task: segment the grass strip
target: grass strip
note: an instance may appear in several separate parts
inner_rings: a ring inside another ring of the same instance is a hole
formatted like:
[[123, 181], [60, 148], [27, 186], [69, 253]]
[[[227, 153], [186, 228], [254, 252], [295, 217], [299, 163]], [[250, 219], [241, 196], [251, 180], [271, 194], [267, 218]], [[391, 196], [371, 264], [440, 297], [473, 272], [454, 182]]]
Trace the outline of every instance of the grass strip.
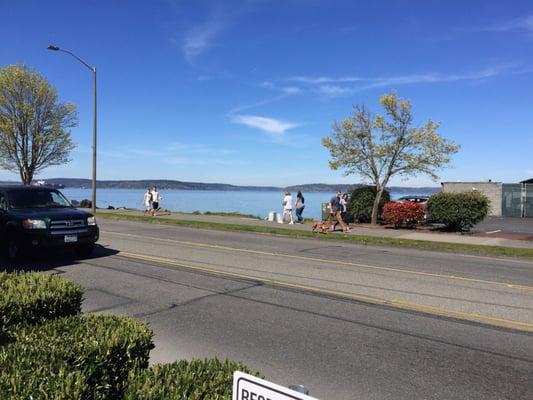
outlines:
[[276, 235], [298, 238], [312, 238], [326, 240], [337, 240], [366, 245], [377, 245], [403, 247], [426, 250], [457, 252], [469, 254], [526, 258], [533, 259], [533, 249], [468, 244], [396, 238], [362, 235], [330, 234], [326, 235], [307, 231], [293, 230], [280, 227], [258, 226], [229, 223], [183, 220], [171, 218], [157, 217], [157, 218], [116, 213], [96, 213], [99, 218], [163, 224], [167, 224], [179, 226], [224, 231], [247, 232]]
[[256, 215], [248, 214], [244, 214], [237, 212], [220, 212], [208, 211], [201, 213], [203, 212], [198, 211], [194, 211], [190, 214], [195, 215], [217, 216], [230, 217], [244, 218], [260, 220], [262, 218]]

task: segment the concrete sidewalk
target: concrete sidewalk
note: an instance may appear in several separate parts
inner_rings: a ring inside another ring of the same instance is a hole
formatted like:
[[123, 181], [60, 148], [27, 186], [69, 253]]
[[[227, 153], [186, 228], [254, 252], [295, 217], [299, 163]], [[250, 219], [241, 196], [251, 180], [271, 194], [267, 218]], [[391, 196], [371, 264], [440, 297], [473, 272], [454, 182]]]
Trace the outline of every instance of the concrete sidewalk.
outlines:
[[[451, 233], [424, 231], [418, 231], [406, 229], [394, 229], [379, 227], [374, 228], [352, 224], [351, 229], [353, 235], [362, 235], [380, 237], [441, 242], [493, 246], [498, 246], [533, 249], [533, 241], [529, 240], [516, 240], [507, 238], [503, 238], [482, 236], [475, 236], [471, 234]], [[289, 230], [296, 230], [311, 231], [311, 223], [290, 225], [249, 218], [209, 215], [197, 215], [184, 213], [170, 212], [160, 212], [154, 219], [162, 218], [180, 220], [232, 224], [263, 227], [272, 227], [281, 228]], [[135, 216], [143, 216], [143, 212], [138, 210], [124, 209], [117, 209], [113, 210], [99, 209], [97, 213], [114, 213]], [[341, 234], [341, 231], [329, 234]]]

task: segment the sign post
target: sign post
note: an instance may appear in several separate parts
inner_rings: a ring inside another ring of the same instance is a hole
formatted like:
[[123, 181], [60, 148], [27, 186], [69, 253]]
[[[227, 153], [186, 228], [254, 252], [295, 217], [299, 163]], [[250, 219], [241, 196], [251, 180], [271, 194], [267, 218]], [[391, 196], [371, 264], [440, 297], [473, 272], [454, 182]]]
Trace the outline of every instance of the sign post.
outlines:
[[232, 400], [318, 400], [315, 398], [296, 391], [267, 381], [235, 370], [233, 378], [233, 391]]

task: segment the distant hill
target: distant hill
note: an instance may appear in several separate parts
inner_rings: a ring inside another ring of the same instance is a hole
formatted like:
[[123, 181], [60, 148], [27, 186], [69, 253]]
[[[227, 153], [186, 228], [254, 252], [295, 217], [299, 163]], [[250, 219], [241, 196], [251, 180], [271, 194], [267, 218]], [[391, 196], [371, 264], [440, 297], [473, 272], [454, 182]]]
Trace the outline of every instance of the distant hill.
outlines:
[[[344, 193], [349, 192], [357, 188], [368, 185], [362, 184], [332, 184], [314, 183], [312, 184], [307, 184], [290, 186], [282, 189], [288, 191], [295, 192], [299, 191], [306, 192], [335, 192], [338, 190]], [[440, 191], [440, 187], [410, 187], [392, 186], [387, 188], [390, 191], [395, 193], [408, 195], [425, 194], [432, 194]]]
[[[132, 189], [144, 189], [155, 186], [159, 189], [168, 190], [209, 190], [232, 191], [262, 191], [283, 190], [277, 187], [259, 186], [238, 186], [229, 184], [215, 183], [184, 182], [175, 180], [159, 180], [97, 180], [97, 188]], [[46, 179], [47, 184], [58, 185], [63, 185], [68, 188], [92, 188], [92, 181], [88, 179], [63, 178]]]
[[[148, 187], [156, 186], [161, 190], [207, 190], [230, 191], [287, 191], [296, 192], [299, 190], [303, 192], [334, 192], [339, 189], [342, 192], [348, 192], [358, 187], [365, 186], [361, 184], [332, 184], [316, 183], [290, 186], [286, 187], [260, 186], [241, 186], [219, 183], [186, 182], [174, 180], [100, 180], [96, 182], [98, 188], [129, 189], [145, 189]], [[62, 185], [67, 188], [91, 188], [92, 183], [91, 179], [61, 178], [46, 179], [47, 183], [53, 185]], [[420, 188], [394, 186], [387, 188], [391, 191], [401, 194], [425, 194], [438, 192], [440, 187], [418, 187]]]

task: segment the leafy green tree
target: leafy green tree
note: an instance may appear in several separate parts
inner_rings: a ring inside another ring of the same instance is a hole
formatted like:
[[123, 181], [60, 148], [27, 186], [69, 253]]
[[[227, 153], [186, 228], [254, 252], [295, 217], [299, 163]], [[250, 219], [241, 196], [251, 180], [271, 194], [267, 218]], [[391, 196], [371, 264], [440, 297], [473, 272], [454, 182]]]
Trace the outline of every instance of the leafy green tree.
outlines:
[[30, 184], [35, 174], [46, 167], [63, 164], [69, 162], [69, 153], [76, 147], [70, 137], [69, 129], [77, 125], [77, 118], [76, 107], [72, 104], [63, 104], [58, 102], [56, 90], [37, 72], [23, 65], [12, 65], [0, 69], [0, 166], [10, 171], [19, 173], [24, 185]]
[[[348, 210], [353, 221], [354, 222], [365, 223], [369, 223], [371, 220], [374, 202], [377, 194], [376, 186], [364, 186], [355, 189], [351, 192], [348, 206]], [[390, 202], [390, 195], [389, 191], [385, 189], [382, 194], [378, 210], [381, 211], [386, 203]]]
[[322, 138], [322, 144], [329, 150], [331, 158], [329, 163], [332, 170], [343, 169], [345, 175], [356, 174], [373, 184], [377, 191], [372, 210], [371, 223], [377, 224], [378, 211], [383, 192], [392, 177], [396, 175], [406, 177], [421, 174], [429, 175], [433, 180], [439, 180], [436, 172], [450, 162], [451, 156], [459, 150], [460, 146], [443, 138], [437, 131], [440, 125], [430, 120], [419, 126], [413, 126], [413, 118], [410, 101], [397, 97], [396, 91], [381, 97], [380, 102], [384, 110], [384, 115], [372, 115], [363, 105], [354, 107], [354, 112], [347, 118], [333, 124], [331, 136]]

